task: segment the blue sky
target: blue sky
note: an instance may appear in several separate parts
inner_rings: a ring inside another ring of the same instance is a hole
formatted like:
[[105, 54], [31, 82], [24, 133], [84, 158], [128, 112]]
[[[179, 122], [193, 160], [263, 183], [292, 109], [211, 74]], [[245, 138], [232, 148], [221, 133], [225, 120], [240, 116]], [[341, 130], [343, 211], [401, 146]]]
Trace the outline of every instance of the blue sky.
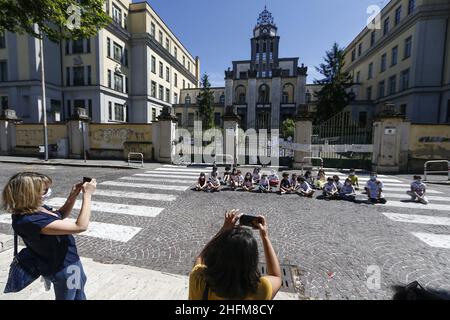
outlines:
[[344, 47], [363, 29], [369, 16], [367, 12], [368, 5], [376, 5], [383, 7], [388, 0], [189, 0], [148, 0], [149, 3], [194, 56], [198, 55], [201, 60], [201, 71], [210, 74], [212, 86], [224, 86], [224, 71], [230, 66], [233, 60], [246, 60], [250, 58], [250, 38], [260, 12], [267, 6], [268, 10], [272, 12], [277, 26], [280, 38], [280, 57], [300, 57], [300, 63], [304, 63], [309, 69], [308, 83], [312, 83], [314, 79], [321, 77], [313, 68], [321, 63], [326, 50], [330, 49], [334, 41]]

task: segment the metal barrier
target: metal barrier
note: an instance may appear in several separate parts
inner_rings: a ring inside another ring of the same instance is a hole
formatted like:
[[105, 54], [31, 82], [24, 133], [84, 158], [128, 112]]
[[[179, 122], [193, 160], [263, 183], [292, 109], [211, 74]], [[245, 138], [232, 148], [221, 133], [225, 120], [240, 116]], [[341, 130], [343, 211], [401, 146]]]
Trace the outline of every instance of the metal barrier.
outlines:
[[[304, 168], [305, 160], [320, 160], [321, 162], [320, 170], [322, 167], [323, 169], [324, 163], [323, 158], [319, 157], [304, 157], [302, 160], [301, 175], [305, 174], [304, 173]], [[314, 166], [312, 166], [312, 170], [314, 170]]]
[[[141, 163], [141, 166], [144, 167], [144, 157], [143, 153], [135, 153], [131, 152], [129, 153], [128, 154], [128, 165], [130, 165], [130, 163]], [[131, 160], [131, 156], [138, 156], [140, 157], [140, 161], [139, 162], [137, 161], [133, 161]]]
[[[428, 181], [427, 176], [429, 173], [434, 173], [438, 174], [440, 173], [447, 174], [448, 176], [448, 181], [450, 181], [450, 161], [446, 160], [435, 160], [431, 161], [427, 161], [424, 166], [424, 181]], [[443, 163], [447, 164], [447, 171], [431, 171], [427, 170], [429, 164], [433, 164], [431, 163]]]

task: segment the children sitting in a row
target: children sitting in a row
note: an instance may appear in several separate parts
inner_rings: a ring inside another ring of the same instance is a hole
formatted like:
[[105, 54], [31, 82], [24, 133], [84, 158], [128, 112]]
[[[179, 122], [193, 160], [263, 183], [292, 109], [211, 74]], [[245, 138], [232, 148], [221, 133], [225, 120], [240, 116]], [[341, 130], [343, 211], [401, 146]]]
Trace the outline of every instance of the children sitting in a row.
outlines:
[[196, 190], [199, 191], [212, 192], [216, 192], [220, 190], [221, 185], [220, 181], [217, 176], [217, 172], [212, 171], [211, 175], [207, 182], [205, 173], [201, 173], [196, 186]]

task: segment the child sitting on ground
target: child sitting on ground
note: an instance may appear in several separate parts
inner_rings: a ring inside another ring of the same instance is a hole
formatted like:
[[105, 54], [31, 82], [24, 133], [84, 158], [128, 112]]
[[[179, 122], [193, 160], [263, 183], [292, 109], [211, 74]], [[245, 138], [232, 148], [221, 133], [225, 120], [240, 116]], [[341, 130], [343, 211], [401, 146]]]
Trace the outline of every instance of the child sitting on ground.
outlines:
[[285, 172], [282, 176], [283, 178], [280, 182], [280, 187], [279, 185], [280, 193], [281, 194], [289, 194], [294, 192], [291, 183], [289, 179], [289, 174]]
[[259, 183], [259, 191], [262, 193], [269, 193], [271, 192], [271, 188], [267, 174], [263, 174]]
[[255, 168], [253, 172], [253, 177], [252, 175], [253, 183], [255, 184], [259, 184], [261, 177], [260, 168]]
[[231, 175], [231, 171], [230, 173], [231, 168], [228, 165], [225, 169], [224, 176], [222, 180], [222, 185], [226, 185], [225, 186], [229, 184]]
[[304, 177], [299, 177], [297, 178], [298, 186], [297, 193], [301, 196], [309, 197], [311, 198], [314, 194], [315, 191], [311, 188], [311, 186], [306, 180]]
[[367, 194], [369, 202], [374, 204], [377, 203], [386, 204], [387, 201], [384, 197], [383, 192], [382, 192], [384, 187], [383, 183], [379, 180], [377, 178], [377, 174], [374, 172], [372, 172], [370, 178], [371, 179], [367, 181], [366, 185], [365, 190]]
[[355, 190], [359, 190], [359, 184], [358, 177], [355, 172], [355, 169], [351, 168], [350, 170], [348, 178], [351, 180], [351, 184], [354, 186]]
[[217, 172], [212, 172], [212, 173], [210, 177], [208, 182], [208, 186], [212, 192], [216, 192], [220, 190], [221, 184], [217, 176]]
[[208, 189], [208, 185], [206, 180], [206, 176], [205, 173], [201, 173], [199, 177], [198, 182], [196, 186], [196, 191], [207, 191]]
[[237, 170], [231, 183], [232, 183], [232, 190], [236, 190], [237, 188], [241, 188], [243, 184], [244, 180], [244, 178], [240, 170]]
[[325, 173], [326, 172], [322, 169], [321, 168], [318, 172], [318, 174], [317, 178], [315, 182], [315, 185], [316, 189], [322, 190], [327, 181]]
[[253, 178], [251, 173], [249, 172], [247, 173], [246, 173], [242, 186], [242, 190], [245, 191], [249, 192], [253, 191], [254, 188], [253, 183]]
[[426, 186], [422, 181], [422, 177], [420, 176], [414, 176], [413, 178], [414, 180], [411, 185], [411, 190], [406, 192], [410, 197], [411, 195], [411, 201], [417, 201], [423, 204], [427, 205], [429, 202], [425, 194], [426, 192]]
[[356, 198], [355, 188], [354, 187], [350, 178], [347, 178], [343, 186], [340, 191], [340, 197], [342, 200], [354, 202]]
[[339, 192], [340, 192], [341, 188], [342, 190], [343, 185], [340, 181], [340, 177], [338, 175], [334, 175], [333, 178], [335, 184]]
[[306, 182], [311, 186], [309, 187], [313, 187], [314, 185], [314, 179], [312, 175], [311, 170], [310, 172], [309, 170], [305, 172], [304, 178]]
[[323, 198], [326, 200], [335, 200], [339, 198], [339, 195], [338, 190], [336, 186], [332, 177], [330, 177], [327, 179], [327, 183], [323, 186]]
[[300, 187], [298, 181], [297, 182], [298, 175], [295, 173], [294, 172], [291, 176], [291, 181], [290, 179], [292, 189], [294, 190], [292, 191], [297, 191], [299, 188]]

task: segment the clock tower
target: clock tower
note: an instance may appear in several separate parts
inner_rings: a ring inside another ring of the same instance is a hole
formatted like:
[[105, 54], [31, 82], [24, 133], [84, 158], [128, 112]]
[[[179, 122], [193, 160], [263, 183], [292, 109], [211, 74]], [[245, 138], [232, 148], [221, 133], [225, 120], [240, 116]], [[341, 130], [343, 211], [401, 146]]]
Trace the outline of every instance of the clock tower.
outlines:
[[260, 14], [253, 32], [253, 37], [251, 40], [251, 70], [256, 73], [258, 78], [261, 77], [272, 77], [272, 70], [279, 67], [278, 55], [279, 53], [279, 36], [277, 36], [277, 29], [272, 15], [265, 7], [262, 13]]

